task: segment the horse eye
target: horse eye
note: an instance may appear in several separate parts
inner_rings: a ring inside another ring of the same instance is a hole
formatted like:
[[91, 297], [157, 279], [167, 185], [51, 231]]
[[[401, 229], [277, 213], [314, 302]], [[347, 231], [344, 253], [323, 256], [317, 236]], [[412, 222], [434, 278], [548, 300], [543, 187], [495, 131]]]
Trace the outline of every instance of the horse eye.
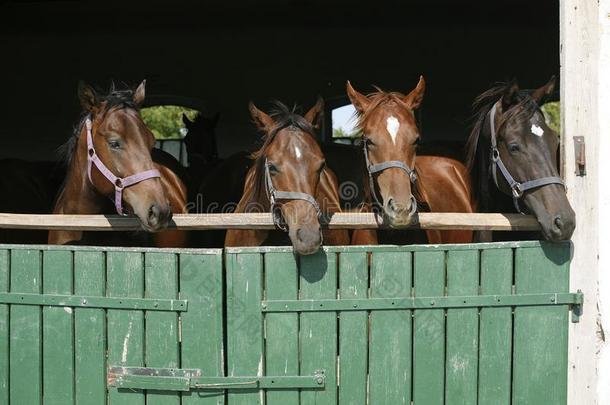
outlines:
[[120, 141], [116, 140], [109, 140], [108, 143], [109, 147], [113, 149], [121, 149], [121, 145]]
[[520, 146], [518, 144], [514, 143], [513, 143], [509, 145], [509, 151], [512, 153], [516, 153], [520, 151]]
[[418, 146], [421, 144], [421, 137], [419, 136], [414, 140], [413, 145]]
[[326, 166], [326, 161], [322, 161], [318, 170], [318, 172], [322, 172]]
[[275, 174], [279, 172], [278, 168], [273, 163], [269, 163], [269, 170], [271, 174]]

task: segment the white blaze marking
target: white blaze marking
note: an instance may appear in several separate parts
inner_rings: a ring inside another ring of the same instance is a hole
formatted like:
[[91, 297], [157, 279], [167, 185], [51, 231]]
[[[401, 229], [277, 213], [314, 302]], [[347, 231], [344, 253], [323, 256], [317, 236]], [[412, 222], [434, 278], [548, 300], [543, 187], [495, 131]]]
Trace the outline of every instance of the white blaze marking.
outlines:
[[301, 151], [298, 146], [295, 146], [295, 154], [298, 160], [299, 159], [300, 159], [302, 155], [301, 152]]
[[400, 125], [398, 119], [393, 116], [391, 116], [387, 118], [387, 130], [391, 137], [394, 144], [396, 143], [396, 138], [399, 128]]
[[535, 124], [532, 124], [531, 129], [532, 134], [536, 135], [536, 136], [540, 137], [544, 134], [544, 130], [539, 126]]

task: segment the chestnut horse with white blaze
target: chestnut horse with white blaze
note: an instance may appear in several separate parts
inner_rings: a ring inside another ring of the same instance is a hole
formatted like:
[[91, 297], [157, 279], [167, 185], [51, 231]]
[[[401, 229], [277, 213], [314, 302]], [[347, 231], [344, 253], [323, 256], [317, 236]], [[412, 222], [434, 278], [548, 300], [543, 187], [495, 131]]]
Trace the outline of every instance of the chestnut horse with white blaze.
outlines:
[[[79, 84], [79, 99], [85, 113], [76, 132], [67, 144], [68, 167], [65, 181], [53, 209], [53, 214], [104, 214], [135, 215], [139, 220], [143, 231], [152, 232], [152, 245], [160, 247], [182, 247], [186, 245], [186, 234], [182, 231], [162, 231], [168, 226], [173, 212], [186, 213], [187, 188], [171, 168], [171, 160], [160, 151], [151, 155], [155, 140], [153, 135], [143, 122], [138, 111], [145, 98], [145, 81], [134, 91], [112, 89], [107, 96], [100, 96], [89, 86]], [[133, 245], [150, 244], [148, 236], [141, 232], [127, 234], [114, 232], [84, 233], [80, 231], [49, 231], [49, 244], [83, 243]]]
[[348, 231], [342, 230], [321, 230], [320, 221], [340, 210], [337, 180], [333, 172], [325, 166], [325, 158], [316, 140], [314, 131], [318, 124], [318, 119], [323, 111], [323, 102], [320, 98], [315, 106], [303, 116], [298, 115], [280, 103], [276, 103], [277, 110], [269, 115], [250, 104], [250, 112], [257, 126], [265, 133], [263, 147], [253, 155], [254, 163], [247, 173], [242, 197], [235, 212], [271, 212], [278, 230], [274, 231], [262, 230], [227, 230], [225, 246], [258, 246], [265, 243], [272, 244], [284, 243], [287, 234], [296, 252], [303, 255], [314, 254], [323, 243], [330, 245], [344, 245], [349, 243]]
[[[438, 156], [415, 156], [421, 136], [416, 123], [414, 112], [422, 104], [425, 88], [425, 82], [422, 76], [417, 85], [407, 96], [397, 92], [380, 91], [366, 96], [355, 90], [348, 80], [347, 93], [358, 114], [358, 126], [363, 134], [365, 200], [361, 211], [369, 212], [376, 209], [382, 213], [390, 227], [399, 228], [412, 223], [419, 205], [426, 206], [433, 212], [473, 213], [475, 209], [468, 172], [465, 166], [457, 160]], [[472, 241], [472, 231], [425, 231], [425, 239], [418, 230], [394, 231], [379, 231], [367, 230], [354, 230], [351, 244], [377, 244], [380, 238], [385, 243], [401, 244], [427, 241], [431, 243], [466, 243]]]

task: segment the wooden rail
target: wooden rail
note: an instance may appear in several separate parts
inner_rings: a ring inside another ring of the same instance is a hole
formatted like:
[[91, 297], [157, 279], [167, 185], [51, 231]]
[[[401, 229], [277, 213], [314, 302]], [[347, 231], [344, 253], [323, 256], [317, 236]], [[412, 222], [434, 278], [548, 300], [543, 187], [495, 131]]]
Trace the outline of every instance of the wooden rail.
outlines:
[[[96, 231], [124, 231], [141, 229], [138, 219], [134, 217], [107, 216], [101, 215], [53, 215], [7, 214], [0, 213], [0, 228], [19, 229], [79, 230]], [[525, 231], [540, 230], [539, 225], [534, 217], [517, 214], [488, 214], [478, 213], [474, 214], [454, 213], [421, 213], [416, 216], [414, 223], [403, 229], [452, 230], [461, 229], [480, 230]], [[244, 229], [275, 229], [270, 213], [253, 213], [251, 214], [200, 214], [174, 215], [170, 228], [185, 230]], [[389, 227], [379, 217], [371, 213], [342, 213], [333, 215], [326, 227], [333, 229], [380, 229]]]

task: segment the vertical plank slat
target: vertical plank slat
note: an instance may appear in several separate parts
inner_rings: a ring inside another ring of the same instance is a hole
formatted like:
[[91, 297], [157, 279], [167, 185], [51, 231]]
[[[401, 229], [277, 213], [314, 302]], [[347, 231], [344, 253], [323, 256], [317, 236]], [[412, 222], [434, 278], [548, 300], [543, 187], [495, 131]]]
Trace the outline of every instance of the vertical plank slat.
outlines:
[[[233, 253], [227, 255], [227, 314], [228, 376], [264, 376], [263, 351], [263, 324], [261, 311], [263, 258], [261, 253]], [[264, 391], [253, 389], [251, 390], [229, 390], [228, 401], [231, 405], [247, 405], [262, 404], [264, 400]]]
[[[205, 376], [224, 376], [223, 315], [223, 281], [222, 254], [219, 250], [217, 254], [202, 254], [180, 253], [179, 263], [180, 298], [188, 301], [188, 311], [181, 313], [181, 327], [182, 333], [181, 354], [181, 368], [187, 368], [200, 369]], [[224, 405], [224, 391], [192, 391], [187, 393], [182, 393], [182, 405]]]
[[[106, 405], [106, 330], [105, 326], [106, 316], [104, 309], [84, 308], [75, 308], [74, 313], [75, 345], [75, 369], [76, 383], [75, 390], [76, 404], [95, 405]], [[74, 290], [76, 295], [95, 296], [105, 296], [105, 252], [99, 251], [74, 251]]]
[[[145, 336], [145, 363], [146, 367], [179, 368], [178, 347], [178, 314], [174, 312], [166, 312], [150, 311], [146, 313]], [[151, 299], [178, 299], [177, 274], [177, 259], [174, 253], [160, 253], [146, 252], [145, 257], [145, 297]], [[148, 391], [146, 395], [146, 405], [180, 405], [180, 393], [168, 391]]]
[[[548, 403], [562, 405], [567, 403], [567, 372], [568, 308], [564, 305], [558, 306], [532, 307], [516, 307], [514, 315], [513, 387], [513, 405]], [[541, 247], [527, 247], [515, 249], [515, 290], [517, 294], [556, 292], [568, 292], [569, 284], [569, 273], [570, 251], [568, 244], [543, 243]]]
[[[478, 351], [479, 320], [477, 308], [447, 309], [446, 354], [445, 401], [446, 405], [468, 405], [477, 403]], [[447, 256], [447, 296], [473, 296], [478, 294], [479, 286], [479, 250], [468, 250], [448, 251]]]
[[[369, 404], [410, 404], [411, 400], [412, 340], [412, 310], [389, 310], [387, 311], [372, 311], [370, 323], [371, 329], [369, 361], [370, 365], [369, 388]], [[382, 298], [407, 297], [411, 295], [412, 277], [412, 252], [380, 252], [373, 253], [371, 267], [371, 298]]]
[[[4, 304], [0, 304], [0, 403], [5, 404], [9, 404], [9, 306]], [[8, 292], [9, 284], [9, 268], [10, 264], [9, 259], [9, 249], [0, 249], [0, 292]]]
[[[265, 315], [266, 338], [265, 363], [267, 375], [274, 376], [288, 375], [293, 376], [299, 375], [298, 346], [298, 313], [269, 313]], [[296, 258], [291, 252], [276, 252], [272, 253], [266, 253], [264, 258], [266, 299], [271, 300], [296, 300], [298, 296], [298, 276]], [[266, 405], [299, 405], [299, 393], [297, 389], [288, 389], [286, 390], [271, 390], [266, 393]]]
[[[32, 305], [12, 305], [10, 312], [10, 382], [10, 401], [14, 404], [24, 404], [33, 405], [40, 404], [42, 400], [42, 364], [41, 341], [41, 307]], [[41, 293], [41, 252], [36, 249], [16, 249], [11, 252], [10, 284], [11, 292]]]
[[[301, 393], [301, 404], [332, 405], [336, 404], [337, 386], [336, 368], [337, 346], [337, 338], [336, 333], [337, 321], [336, 314], [331, 312], [322, 313], [302, 313], [300, 319], [301, 369], [301, 375], [312, 375], [319, 370], [324, 370], [326, 374], [326, 384], [324, 390], [312, 389], [303, 389]], [[337, 294], [336, 261], [336, 254], [321, 250], [313, 255], [300, 257], [300, 299], [335, 299]]]
[[[443, 404], [444, 390], [445, 342], [445, 318], [443, 309], [423, 309], [414, 311], [413, 374], [413, 405]], [[445, 251], [421, 251], [414, 253], [414, 284], [416, 296], [424, 297], [443, 296], [445, 287]]]
[[[144, 317], [142, 311], [130, 310], [108, 310], [107, 318], [108, 348], [108, 363], [112, 366], [144, 366], [143, 350], [144, 338]], [[144, 290], [144, 271], [143, 254], [138, 252], [130, 252], [108, 251], [107, 256], [107, 295], [114, 297], [127, 297], [142, 298]], [[122, 404], [129, 405], [145, 404], [145, 397], [142, 391], [119, 390], [112, 387], [109, 391], [109, 405], [116, 405]]]
[[[340, 313], [339, 330], [339, 368], [340, 372], [339, 399], [339, 404], [365, 405], [367, 397], [366, 387], [367, 383], [368, 311], [346, 311]], [[368, 258], [366, 252], [345, 252], [340, 255], [339, 266], [339, 293], [341, 299], [359, 298], [364, 300], [368, 295]]]
[[[43, 396], [45, 405], [67, 405], [74, 404], [74, 380], [73, 313], [73, 307], [43, 307]], [[43, 252], [43, 294], [58, 294], [71, 295], [73, 289], [72, 252], [68, 250], [48, 250]]]
[[[480, 312], [480, 327], [478, 405], [509, 405], [511, 398], [511, 361], [512, 339], [512, 308], [482, 308]], [[482, 295], [511, 294], [512, 290], [513, 268], [513, 252], [511, 248], [490, 249], [481, 251], [481, 262], [480, 283]]]

